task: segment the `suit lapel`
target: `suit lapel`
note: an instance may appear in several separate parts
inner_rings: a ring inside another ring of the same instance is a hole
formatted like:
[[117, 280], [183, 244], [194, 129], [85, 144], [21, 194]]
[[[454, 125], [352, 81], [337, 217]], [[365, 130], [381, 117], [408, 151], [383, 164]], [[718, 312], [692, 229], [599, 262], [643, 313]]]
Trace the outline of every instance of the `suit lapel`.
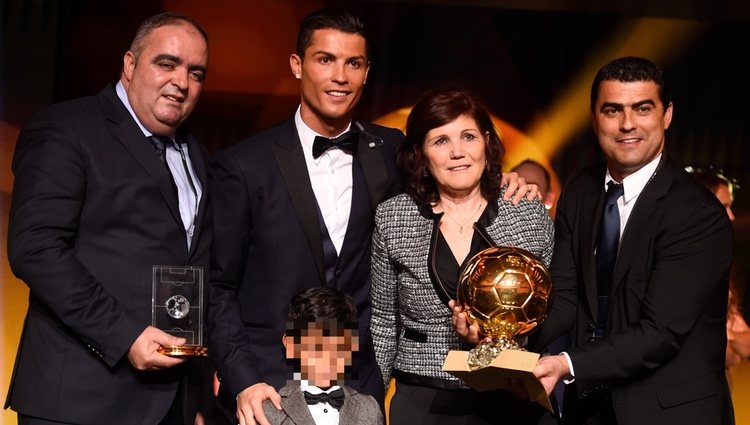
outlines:
[[365, 179], [370, 199], [371, 206], [374, 211], [381, 199], [385, 196], [387, 189], [387, 174], [381, 150], [383, 143], [381, 139], [365, 131], [363, 126], [357, 121], [352, 124], [360, 130], [360, 134], [357, 154]]
[[198, 208], [197, 218], [194, 224], [194, 232], [190, 250], [189, 256], [193, 254], [198, 245], [198, 241], [202, 234], [204, 219], [208, 213], [207, 209], [209, 205], [209, 190], [207, 190], [208, 184], [208, 163], [206, 165], [204, 153], [194, 138], [188, 135], [188, 149], [191, 165], [202, 188], [202, 193]]
[[358, 399], [353, 395], [357, 394], [357, 391], [347, 386], [342, 386], [345, 396], [345, 401], [339, 413], [339, 425], [357, 425], [360, 409]]
[[[595, 251], [601, 219], [605, 194], [603, 181], [604, 182], [605, 165], [600, 168], [596, 168], [591, 175], [590, 185], [583, 189], [582, 196], [581, 220], [579, 224], [582, 230], [580, 239], [582, 258], [584, 286], [592, 320], [597, 317], [597, 289]], [[599, 194], [595, 197], [589, 194]]]
[[631, 264], [631, 260], [638, 249], [643, 249], [639, 244], [639, 234], [649, 227], [648, 224], [652, 216], [658, 207], [659, 199], [666, 194], [674, 175], [673, 163], [663, 156], [653, 179], [648, 182], [638, 197], [629, 217], [622, 235], [616, 264], [613, 273], [613, 290], [622, 284], [622, 280]]
[[318, 206], [312, 187], [301, 143], [292, 117], [280, 126], [279, 138], [270, 144], [293, 204], [294, 209], [303, 229], [306, 240], [313, 255], [321, 284], [325, 282], [325, 270], [320, 225], [317, 214]]
[[314, 420], [305, 401], [300, 387], [296, 386], [286, 386], [279, 392], [282, 397], [282, 407], [289, 418], [295, 425], [315, 425]]
[[134, 157], [156, 183], [173, 217], [179, 225], [183, 225], [179, 211], [178, 200], [172, 184], [172, 179], [168, 170], [158, 158], [135, 121], [117, 96], [115, 90], [111, 87], [107, 87], [100, 94], [104, 115], [112, 124], [111, 129], [116, 138]]

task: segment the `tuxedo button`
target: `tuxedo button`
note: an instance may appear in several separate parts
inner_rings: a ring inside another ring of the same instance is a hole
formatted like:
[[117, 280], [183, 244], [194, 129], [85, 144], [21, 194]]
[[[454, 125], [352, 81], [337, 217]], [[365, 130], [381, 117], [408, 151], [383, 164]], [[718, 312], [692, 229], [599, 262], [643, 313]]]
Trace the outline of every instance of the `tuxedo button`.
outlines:
[[587, 331], [590, 332], [594, 332], [596, 329], [595, 324], [591, 323], [589, 323], [587, 327]]
[[336, 270], [335, 274], [337, 278], [340, 278], [342, 274], [342, 271], [340, 270]]

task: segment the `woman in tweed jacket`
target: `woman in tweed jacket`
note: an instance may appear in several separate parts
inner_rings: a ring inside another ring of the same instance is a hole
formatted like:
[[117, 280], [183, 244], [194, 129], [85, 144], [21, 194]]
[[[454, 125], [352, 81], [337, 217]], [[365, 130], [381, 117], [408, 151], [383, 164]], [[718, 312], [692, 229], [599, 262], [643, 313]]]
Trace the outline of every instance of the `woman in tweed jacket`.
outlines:
[[390, 425], [409, 424], [454, 424], [535, 423], [542, 412], [539, 406], [502, 391], [478, 393], [442, 370], [442, 364], [449, 350], [469, 347], [461, 341], [452, 324], [448, 301], [455, 298], [456, 284], [461, 265], [481, 249], [496, 245], [516, 246], [529, 250], [549, 266], [554, 244], [553, 224], [544, 206], [538, 201], [522, 200], [517, 206], [500, 198], [500, 163], [504, 149], [488, 114], [474, 95], [460, 89], [442, 88], [427, 94], [415, 105], [407, 121], [406, 140], [399, 152], [399, 164], [404, 174], [407, 192], [382, 203], [377, 209], [373, 236], [371, 280], [372, 313], [371, 328], [377, 360], [386, 384], [391, 380], [389, 393], [396, 392], [387, 402]]

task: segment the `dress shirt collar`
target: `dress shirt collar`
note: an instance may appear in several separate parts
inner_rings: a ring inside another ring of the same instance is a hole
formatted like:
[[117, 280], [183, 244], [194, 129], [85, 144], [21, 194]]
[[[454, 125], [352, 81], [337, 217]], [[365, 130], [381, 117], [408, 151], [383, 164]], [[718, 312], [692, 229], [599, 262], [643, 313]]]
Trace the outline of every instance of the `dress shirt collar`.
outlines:
[[115, 87], [116, 91], [118, 97], [123, 103], [143, 133], [145, 137], [149, 137], [153, 134], [142, 125], [133, 110], [121, 81], [118, 81]]
[[300, 383], [300, 388], [303, 392], [307, 392], [311, 394], [330, 393], [342, 387], [337, 385], [333, 385], [325, 390], [319, 387], [312, 385], [306, 380], [302, 380]]
[[624, 178], [622, 182], [616, 182], [612, 177], [608, 169], [607, 170], [604, 182], [605, 192], [607, 189], [607, 185], [610, 181], [614, 181], [617, 183], [622, 183], [624, 192], [623, 199], [625, 206], [639, 195], [656, 172], [663, 153], [660, 153], [651, 161], [635, 172]]
[[[328, 151], [316, 159], [317, 158], [313, 158], [312, 149], [315, 137], [318, 136], [327, 137], [320, 134], [311, 129], [301, 118], [301, 108], [299, 105], [295, 114], [295, 123], [300, 141], [302, 145], [305, 157], [317, 165], [319, 164], [322, 158], [327, 155], [330, 151]], [[351, 121], [341, 133], [332, 137], [337, 137], [349, 131], [351, 127]]]

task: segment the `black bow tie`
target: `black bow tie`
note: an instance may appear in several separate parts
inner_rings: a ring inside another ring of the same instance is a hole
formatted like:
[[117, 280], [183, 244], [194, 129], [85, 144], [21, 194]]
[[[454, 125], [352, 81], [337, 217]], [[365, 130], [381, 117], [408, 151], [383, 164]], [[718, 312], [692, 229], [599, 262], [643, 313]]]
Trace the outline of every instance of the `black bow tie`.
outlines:
[[304, 396], [307, 404], [312, 405], [320, 403], [328, 403], [334, 408], [338, 410], [340, 409], [344, 402], [344, 391], [340, 388], [328, 393], [312, 394], [304, 390]]
[[313, 157], [317, 159], [330, 148], [337, 147], [352, 154], [356, 154], [359, 138], [359, 132], [356, 130], [351, 130], [335, 138], [328, 138], [320, 136], [315, 137], [313, 145]]

